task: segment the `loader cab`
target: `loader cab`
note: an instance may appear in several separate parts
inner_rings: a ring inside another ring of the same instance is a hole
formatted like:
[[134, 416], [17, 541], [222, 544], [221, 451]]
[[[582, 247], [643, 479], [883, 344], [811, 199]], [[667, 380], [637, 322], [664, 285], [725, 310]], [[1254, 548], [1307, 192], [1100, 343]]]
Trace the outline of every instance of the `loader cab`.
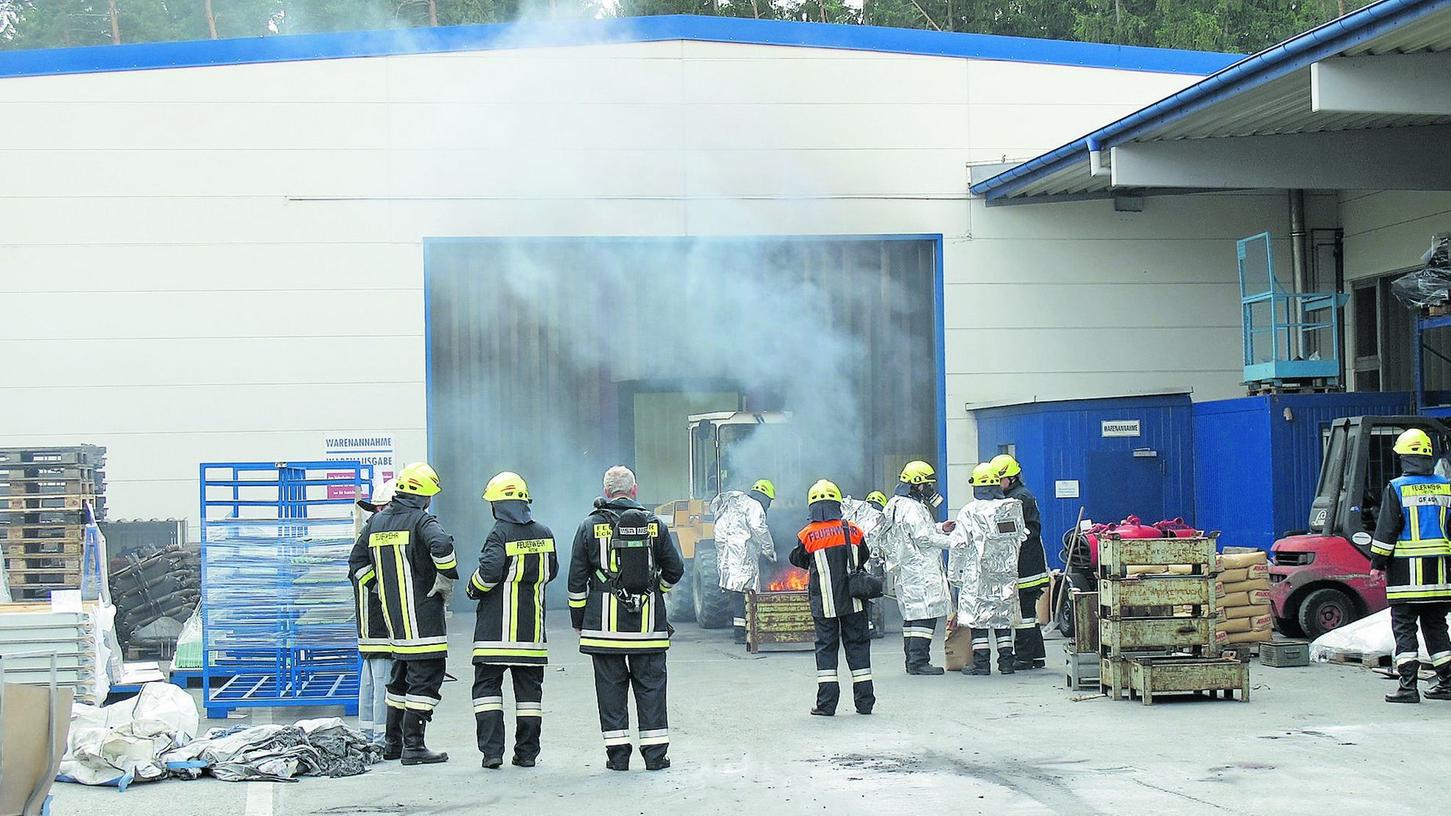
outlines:
[[[756, 478], [772, 478], [778, 485], [795, 483], [800, 470], [800, 443], [789, 430], [790, 414], [786, 412], [715, 412], [687, 416], [690, 439], [691, 498], [708, 502], [725, 490], [748, 490]], [[778, 502], [789, 503], [790, 497], [778, 494]]]
[[[1312, 534], [1352, 539], [1355, 533], [1373, 530], [1385, 485], [1400, 473], [1399, 460], [1393, 449], [1397, 437], [1409, 428], [1421, 428], [1431, 436], [1443, 461], [1437, 468], [1445, 473], [1444, 459], [1451, 436], [1442, 421], [1426, 417], [1379, 417], [1367, 416], [1335, 420], [1329, 428], [1320, 475], [1307, 529]], [[1368, 556], [1368, 549], [1360, 544], [1355, 546]]]

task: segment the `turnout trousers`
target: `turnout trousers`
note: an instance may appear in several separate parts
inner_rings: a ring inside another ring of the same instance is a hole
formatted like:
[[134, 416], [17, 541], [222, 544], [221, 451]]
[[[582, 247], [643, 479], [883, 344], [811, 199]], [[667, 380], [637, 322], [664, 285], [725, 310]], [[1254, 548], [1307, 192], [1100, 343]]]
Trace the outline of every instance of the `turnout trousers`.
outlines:
[[865, 610], [834, 618], [815, 618], [815, 656], [817, 676], [816, 710], [834, 714], [840, 698], [840, 684], [838, 674], [839, 647], [844, 647], [848, 667], [851, 673], [853, 700], [856, 710], [864, 714], [870, 714], [875, 704], [874, 686], [870, 663], [870, 634], [868, 624], [868, 614]]
[[1012, 673], [1015, 668], [1014, 635], [1009, 629], [970, 628], [972, 642], [972, 674], [990, 674], [992, 650], [996, 645], [999, 673]]
[[540, 751], [540, 741], [542, 726], [542, 690], [545, 666], [515, 666], [474, 664], [473, 700], [478, 748], [486, 759], [503, 759], [505, 736], [505, 723], [502, 694], [504, 674], [508, 671], [512, 680], [516, 723], [514, 743], [514, 760], [535, 761]]
[[731, 607], [733, 635], [737, 642], [745, 642], [746, 636], [746, 594], [742, 592], [731, 592]]
[[667, 705], [667, 670], [666, 653], [661, 652], [644, 654], [592, 654], [599, 719], [609, 764], [616, 768], [627, 768], [632, 750], [630, 735], [629, 695], [632, 689], [635, 696], [640, 752], [648, 768], [666, 760], [669, 744]]
[[1451, 637], [1448, 633], [1447, 615], [1451, 610], [1451, 603], [1412, 603], [1391, 605], [1391, 621], [1396, 647], [1395, 661], [1397, 672], [1413, 686], [1419, 667], [1419, 645], [1417, 637], [1418, 626], [1431, 659], [1431, 663], [1439, 679], [1451, 681]]
[[906, 669], [910, 671], [930, 664], [931, 647], [938, 621], [935, 617], [931, 619], [904, 620], [902, 627]]
[[1018, 591], [1021, 621], [1015, 627], [1014, 635], [1016, 659], [1021, 662], [1036, 661], [1046, 661], [1046, 654], [1043, 635], [1037, 617], [1037, 603], [1043, 592], [1042, 587]]
[[440, 693], [445, 674], [446, 659], [441, 657], [422, 660], [394, 660], [386, 690], [386, 701], [388, 712], [386, 739], [389, 744], [397, 744], [401, 740], [403, 747], [424, 748], [424, 732], [435, 708], [441, 700]]

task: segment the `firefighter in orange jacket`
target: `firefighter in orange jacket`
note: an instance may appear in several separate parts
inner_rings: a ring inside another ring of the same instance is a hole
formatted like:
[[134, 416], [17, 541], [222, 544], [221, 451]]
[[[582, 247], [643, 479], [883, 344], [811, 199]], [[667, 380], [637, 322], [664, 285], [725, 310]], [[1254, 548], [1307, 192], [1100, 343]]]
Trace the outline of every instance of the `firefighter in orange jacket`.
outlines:
[[815, 656], [817, 671], [817, 701], [809, 713], [819, 716], [833, 716], [840, 697], [838, 673], [838, 647], [843, 645], [851, 675], [854, 705], [858, 714], [871, 714], [876, 701], [870, 664], [870, 637], [866, 604], [850, 595], [847, 575], [867, 561], [869, 554], [861, 529], [842, 518], [842, 494], [834, 483], [821, 479], [813, 485], [808, 494], [810, 522], [798, 535], [798, 543], [789, 556], [790, 563], [809, 572], [808, 592], [815, 625]]

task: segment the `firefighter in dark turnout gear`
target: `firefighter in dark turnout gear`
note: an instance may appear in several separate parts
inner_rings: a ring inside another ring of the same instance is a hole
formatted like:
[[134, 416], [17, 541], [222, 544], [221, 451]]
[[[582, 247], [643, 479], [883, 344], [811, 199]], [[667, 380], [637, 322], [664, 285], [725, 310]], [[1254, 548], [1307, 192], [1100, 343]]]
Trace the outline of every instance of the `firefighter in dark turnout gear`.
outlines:
[[1041, 534], [1042, 524], [1040, 509], [1034, 495], [1022, 482], [1020, 465], [1011, 455], [1003, 454], [991, 459], [991, 466], [998, 471], [1004, 498], [1019, 500], [1028, 536], [1019, 549], [1017, 587], [1021, 619], [1014, 630], [1015, 652], [1015, 665], [1018, 670], [1044, 668], [1046, 660], [1044, 640], [1037, 616], [1037, 603], [1050, 582], [1046, 556]]
[[635, 476], [629, 469], [618, 465], [605, 472], [604, 498], [595, 500], [595, 509], [581, 524], [574, 538], [568, 582], [568, 599], [573, 626], [580, 636], [580, 651], [592, 657], [600, 722], [607, 757], [606, 768], [619, 771], [628, 770], [631, 753], [628, 700], [632, 687], [636, 701], [640, 751], [648, 771], [669, 768], [666, 653], [672, 632], [663, 595], [683, 577], [684, 564], [663, 521], [638, 504]]
[[502, 472], [489, 481], [482, 496], [490, 504], [496, 522], [481, 551], [479, 565], [465, 589], [468, 598], [478, 600], [472, 655], [474, 670], [473, 700], [478, 748], [483, 755], [482, 766], [490, 770], [502, 766], [504, 745], [503, 680], [505, 670], [511, 674], [515, 704], [516, 727], [512, 765], [533, 768], [539, 755], [542, 724], [542, 688], [547, 657], [545, 626], [545, 587], [559, 572], [553, 533], [533, 519], [530, 510], [531, 497], [525, 482], [517, 473]]
[[447, 761], [447, 754], [429, 751], [425, 745], [425, 729], [440, 698], [447, 657], [445, 607], [458, 573], [452, 539], [428, 510], [430, 498], [442, 489], [436, 472], [424, 462], [406, 465], [397, 477], [394, 499], [368, 521], [352, 550], [349, 563], [356, 584], [378, 593], [394, 661], [386, 693], [387, 712], [385, 759], [401, 759], [406, 766]]
[[1451, 638], [1448, 634], [1447, 614], [1451, 612], [1451, 544], [1448, 540], [1447, 516], [1451, 503], [1451, 481], [1434, 474], [1432, 441], [1422, 429], [1409, 429], [1400, 435], [1393, 449], [1401, 458], [1403, 476], [1390, 481], [1384, 492], [1371, 547], [1371, 576], [1385, 581], [1396, 648], [1395, 663], [1400, 682], [1397, 691], [1385, 696], [1386, 702], [1415, 703], [1421, 701], [1417, 686], [1419, 666], [1418, 624], [1438, 680], [1425, 697], [1451, 701]]
[[871, 714], [876, 701], [870, 662], [870, 637], [867, 608], [864, 602], [852, 596], [848, 588], [848, 574], [864, 564], [870, 556], [862, 530], [842, 518], [842, 494], [834, 483], [820, 479], [808, 492], [810, 523], [799, 532], [797, 544], [789, 556], [790, 563], [809, 572], [808, 592], [815, 626], [815, 657], [817, 672], [816, 703], [809, 713], [819, 716], [833, 716], [839, 701], [838, 646], [843, 646], [851, 675], [854, 706], [859, 714]]

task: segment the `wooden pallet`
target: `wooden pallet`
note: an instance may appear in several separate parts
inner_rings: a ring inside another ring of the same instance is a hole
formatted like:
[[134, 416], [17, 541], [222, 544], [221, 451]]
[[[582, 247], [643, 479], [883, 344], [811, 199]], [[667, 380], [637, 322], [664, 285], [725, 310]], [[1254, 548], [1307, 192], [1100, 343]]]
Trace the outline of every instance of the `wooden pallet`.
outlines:
[[1343, 386], [1329, 383], [1322, 380], [1302, 381], [1268, 381], [1251, 383], [1247, 384], [1247, 395], [1252, 396], [1318, 393], [1339, 393], [1345, 391]]
[[13, 496], [0, 498], [0, 513], [29, 513], [49, 510], [64, 511], [81, 511], [87, 503], [96, 506], [98, 497], [93, 493], [65, 494], [34, 496]]
[[81, 577], [79, 567], [71, 569], [9, 569], [9, 584], [12, 589], [19, 586], [42, 584], [55, 587], [64, 586], [69, 586], [73, 588], [79, 586]]
[[25, 483], [61, 480], [87, 480], [102, 484], [106, 481], [104, 470], [88, 465], [67, 465], [21, 464], [0, 464], [0, 481]]
[[8, 559], [29, 556], [80, 556], [84, 549], [84, 541], [79, 539], [68, 540], [64, 539], [26, 540], [0, 540], [0, 549]]
[[78, 495], [83, 496], [101, 496], [102, 492], [96, 480], [91, 478], [41, 478], [11, 479], [0, 475], [0, 498], [19, 497], [42, 497]]
[[1328, 662], [1349, 665], [1357, 665], [1372, 669], [1390, 665], [1391, 657], [1387, 655], [1375, 655], [1349, 652], [1328, 655]]
[[82, 541], [84, 536], [84, 525], [76, 524], [17, 524], [0, 525], [0, 542], [13, 543], [28, 543], [46, 541]]
[[54, 590], [78, 589], [78, 586], [23, 585], [11, 585], [10, 591], [13, 598], [17, 601], [24, 602], [29, 601], [34, 602], [48, 600]]
[[99, 468], [104, 462], [107, 448], [91, 445], [24, 448], [18, 447], [0, 448], [0, 466], [25, 465], [87, 465]]
[[7, 571], [12, 575], [30, 572], [52, 572], [61, 571], [78, 573], [81, 568], [81, 562], [79, 557], [57, 554], [29, 554], [13, 555], [7, 552], [5, 558]]

